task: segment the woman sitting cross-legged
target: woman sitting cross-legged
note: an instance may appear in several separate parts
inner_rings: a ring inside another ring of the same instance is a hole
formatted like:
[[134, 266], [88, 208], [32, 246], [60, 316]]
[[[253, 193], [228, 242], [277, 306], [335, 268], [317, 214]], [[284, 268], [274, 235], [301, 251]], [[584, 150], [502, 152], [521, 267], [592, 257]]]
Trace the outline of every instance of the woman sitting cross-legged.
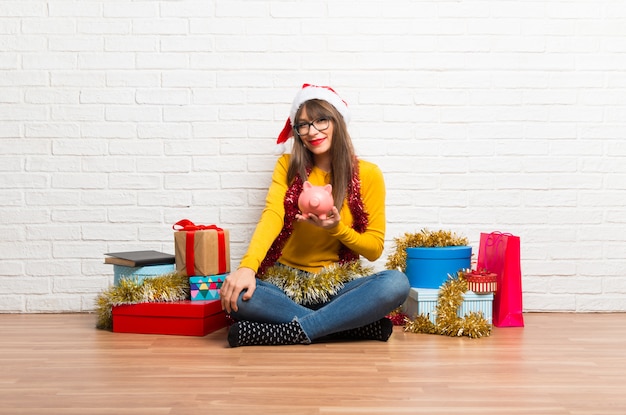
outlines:
[[[278, 139], [280, 145], [292, 136], [294, 140], [292, 153], [280, 156], [275, 166], [264, 209], [248, 248], [238, 268], [227, 277], [221, 289], [221, 305], [237, 322], [230, 327], [228, 337], [229, 346], [306, 344], [327, 339], [369, 339], [387, 341], [393, 330], [393, 324], [385, 316], [403, 303], [409, 292], [408, 279], [401, 271], [389, 270], [373, 273], [372, 268], [361, 264], [360, 256], [374, 262], [383, 252], [385, 232], [385, 183], [380, 169], [374, 164], [357, 158], [347, 128], [350, 114], [347, 105], [331, 88], [305, 84], [295, 97], [287, 122]], [[302, 213], [298, 207], [298, 200], [306, 180], [316, 186], [331, 184], [334, 206], [325, 214]]]

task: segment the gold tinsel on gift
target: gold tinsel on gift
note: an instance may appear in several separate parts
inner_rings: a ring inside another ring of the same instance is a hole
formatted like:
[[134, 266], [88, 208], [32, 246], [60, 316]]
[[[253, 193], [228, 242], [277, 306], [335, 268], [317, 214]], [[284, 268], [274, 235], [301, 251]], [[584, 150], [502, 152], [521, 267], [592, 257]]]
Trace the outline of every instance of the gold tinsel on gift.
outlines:
[[347, 282], [373, 273], [373, 268], [364, 266], [358, 261], [343, 264], [335, 264], [325, 268], [317, 273], [310, 273], [279, 265], [275, 265], [267, 270], [262, 279], [279, 287], [294, 301], [299, 304], [304, 305], [316, 304], [329, 301], [331, 296], [335, 295]]
[[170, 302], [188, 299], [190, 294], [189, 278], [177, 273], [172, 273], [163, 275], [147, 278], [140, 282], [136, 279], [130, 278], [121, 278], [117, 286], [112, 286], [100, 294], [96, 299], [97, 320], [96, 327], [100, 329], [112, 329], [112, 308], [115, 306], [151, 302]]
[[405, 332], [419, 333], [430, 334], [439, 334], [437, 328], [434, 323], [430, 320], [429, 315], [420, 314], [412, 320], [407, 317], [404, 328]]
[[407, 260], [406, 248], [423, 247], [438, 247], [461, 246], [467, 246], [469, 243], [467, 238], [458, 235], [450, 231], [445, 230], [431, 231], [423, 228], [419, 233], [405, 233], [403, 237], [394, 239], [395, 245], [395, 252], [389, 256], [386, 265], [386, 269], [398, 269], [404, 272], [406, 269], [406, 258]]
[[[482, 313], [472, 312], [462, 318], [458, 317], [457, 311], [463, 302], [463, 295], [467, 290], [467, 283], [462, 272], [460, 270], [456, 278], [452, 277], [443, 284], [439, 292], [435, 323], [430, 320], [428, 315], [418, 315], [413, 319], [405, 317], [404, 331], [416, 333], [438, 334], [452, 336], [467, 336], [473, 338], [477, 338], [491, 335], [491, 326], [483, 316]], [[419, 233], [405, 233], [403, 237], [395, 238], [395, 251], [389, 255], [385, 267], [389, 269], [398, 269], [405, 273], [407, 257], [406, 249], [418, 247], [433, 247], [466, 246], [470, 243], [468, 239], [446, 230], [431, 231], [423, 228]]]
[[445, 335], [454, 337], [457, 336], [467, 336], [471, 338], [477, 338], [490, 336], [491, 330], [491, 326], [483, 316], [482, 312], [471, 312], [462, 318], [457, 316], [457, 312], [463, 301], [463, 295], [467, 290], [467, 283], [462, 272], [459, 272], [455, 278], [451, 278], [443, 284], [439, 291], [436, 312], [435, 325], [430, 321], [429, 316], [423, 314], [416, 316], [414, 320], [407, 319], [404, 330], [407, 332]]

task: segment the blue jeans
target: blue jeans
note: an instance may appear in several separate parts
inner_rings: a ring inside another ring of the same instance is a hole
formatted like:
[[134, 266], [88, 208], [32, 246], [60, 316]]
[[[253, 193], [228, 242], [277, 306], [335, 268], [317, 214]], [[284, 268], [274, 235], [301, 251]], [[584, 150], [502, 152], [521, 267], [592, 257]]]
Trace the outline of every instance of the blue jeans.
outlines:
[[243, 302], [241, 293], [237, 303], [238, 311], [230, 313], [234, 319], [268, 323], [285, 323], [297, 320], [311, 341], [330, 334], [363, 326], [379, 320], [401, 305], [407, 297], [410, 288], [408, 279], [404, 273], [396, 270], [385, 270], [374, 274], [347, 282], [341, 290], [326, 303], [306, 306], [297, 304], [275, 285], [257, 279], [254, 294], [249, 300]]

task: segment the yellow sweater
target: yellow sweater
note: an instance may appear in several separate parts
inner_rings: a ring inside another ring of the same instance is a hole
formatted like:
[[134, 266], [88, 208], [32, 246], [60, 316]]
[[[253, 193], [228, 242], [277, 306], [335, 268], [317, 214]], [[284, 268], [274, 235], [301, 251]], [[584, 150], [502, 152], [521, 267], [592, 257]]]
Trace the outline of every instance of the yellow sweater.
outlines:
[[[376, 165], [359, 159], [359, 172], [361, 183], [361, 195], [365, 210], [368, 214], [368, 224], [366, 230], [361, 235], [352, 228], [352, 215], [345, 199], [340, 213], [341, 221], [333, 228], [328, 230], [306, 223], [294, 221], [292, 234], [285, 244], [279, 262], [288, 266], [311, 272], [317, 272], [322, 268], [338, 261], [339, 247], [343, 244], [355, 252], [371, 261], [378, 259], [383, 252], [386, 221], [385, 216], [385, 187], [382, 173]], [[290, 155], [286, 154], [278, 159], [272, 177], [272, 182], [268, 191], [265, 208], [253, 235], [248, 249], [239, 266], [250, 268], [256, 272], [273, 242], [283, 228], [284, 216], [284, 197], [288, 188], [287, 175]], [[330, 183], [330, 175], [322, 170], [314, 167], [307, 179], [314, 185], [323, 185]]]

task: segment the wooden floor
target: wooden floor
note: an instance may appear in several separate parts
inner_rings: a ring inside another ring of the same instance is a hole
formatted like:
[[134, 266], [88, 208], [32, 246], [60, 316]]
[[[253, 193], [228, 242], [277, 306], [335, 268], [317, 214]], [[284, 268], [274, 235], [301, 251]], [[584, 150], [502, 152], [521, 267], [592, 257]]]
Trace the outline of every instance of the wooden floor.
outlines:
[[552, 314], [533, 313], [525, 315], [526, 328], [495, 328], [489, 338], [475, 339], [406, 333], [397, 327], [388, 343], [372, 341], [291, 346], [227, 348], [224, 328], [203, 338], [193, 337], [112, 333], [95, 329], [95, 316], [90, 314], [22, 315], [0, 314], [0, 414], [82, 414], [177, 414], [445, 414], [626, 415], [626, 314]]

